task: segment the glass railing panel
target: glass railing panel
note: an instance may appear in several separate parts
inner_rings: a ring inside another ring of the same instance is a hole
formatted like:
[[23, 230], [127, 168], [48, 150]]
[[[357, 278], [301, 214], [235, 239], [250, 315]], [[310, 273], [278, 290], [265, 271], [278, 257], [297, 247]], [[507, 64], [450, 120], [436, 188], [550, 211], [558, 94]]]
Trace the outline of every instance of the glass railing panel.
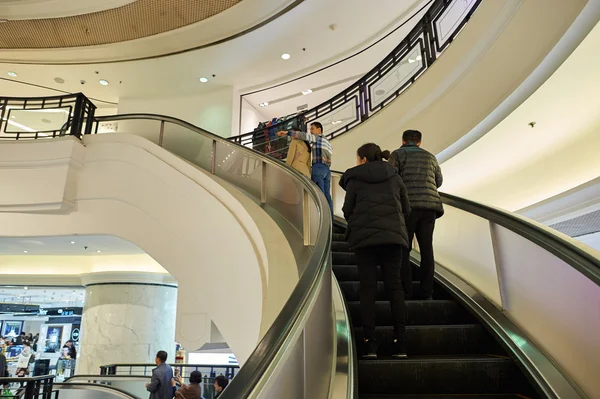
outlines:
[[421, 73], [426, 69], [426, 65], [422, 55], [424, 46], [422, 39], [412, 45], [396, 65], [391, 64], [388, 70], [383, 70], [382, 74], [372, 81], [367, 82], [369, 111], [373, 113], [381, 109], [381, 106], [393, 100]]
[[145, 386], [146, 383], [150, 382], [150, 377], [122, 376], [115, 377], [103, 376], [83, 376], [81, 377], [75, 376], [66, 381], [66, 383], [90, 383], [104, 385], [112, 387], [138, 397], [144, 397], [149, 396]]
[[505, 312], [555, 360], [562, 366], [582, 389], [588, 393], [600, 393], [600, 381], [596, 376], [600, 366], [600, 347], [597, 342], [600, 328], [600, 286], [595, 282], [558, 257], [523, 237], [501, 226], [493, 225], [494, 241], [497, 255], [498, 269], [503, 291], [503, 308]]
[[133, 134], [144, 138], [156, 144], [159, 144], [161, 127], [162, 123], [158, 120], [134, 119], [129, 120], [109, 121], [97, 123], [97, 134], [106, 133], [120, 133]]
[[461, 1], [452, 1], [445, 10], [434, 19], [433, 25], [435, 30], [435, 34], [438, 54], [448, 45], [453, 36], [457, 34], [466, 21], [465, 20], [468, 15], [474, 7], [478, 4], [480, 0], [461, 0]]
[[266, 182], [265, 186], [266, 192], [266, 203], [271, 206], [276, 210], [302, 235], [303, 229], [303, 189], [304, 187], [301, 182], [296, 179], [292, 179], [290, 175], [278, 165], [272, 164], [265, 164], [265, 174]]
[[211, 171], [211, 160], [213, 145], [213, 140], [209, 137], [197, 133], [184, 126], [169, 122], [164, 123], [162, 138], [162, 147], [171, 152], [207, 171]]
[[233, 184], [247, 193], [256, 199], [259, 199], [261, 194], [262, 163], [259, 157], [251, 153], [241, 150], [235, 145], [224, 142], [219, 142], [216, 144], [215, 165], [215, 175]]
[[435, 260], [439, 263], [458, 275], [496, 304], [501, 307], [501, 298], [489, 221], [469, 213], [446, 205], [443, 217], [437, 220], [434, 233]]

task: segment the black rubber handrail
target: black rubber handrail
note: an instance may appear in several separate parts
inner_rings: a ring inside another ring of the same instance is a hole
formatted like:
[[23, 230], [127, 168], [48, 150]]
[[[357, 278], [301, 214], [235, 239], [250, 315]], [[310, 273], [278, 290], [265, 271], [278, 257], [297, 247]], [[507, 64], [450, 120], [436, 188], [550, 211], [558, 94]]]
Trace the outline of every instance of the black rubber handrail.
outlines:
[[331, 247], [331, 220], [328, 216], [330, 211], [324, 195], [316, 185], [310, 183], [301, 173], [274, 159], [257, 151], [233, 142], [177, 118], [153, 114], [124, 114], [111, 116], [96, 117], [95, 122], [115, 121], [136, 119], [141, 120], [154, 120], [173, 123], [179, 125], [199, 134], [203, 134], [214, 140], [250, 153], [261, 158], [264, 162], [280, 167], [285, 172], [297, 178], [316, 202], [317, 212], [325, 217], [321, 219], [316, 242], [313, 248], [313, 254], [293, 291], [275, 320], [237, 375], [222, 394], [222, 399], [239, 399], [247, 397], [258, 383], [292, 331], [293, 327], [302, 315], [305, 308], [316, 293], [317, 287], [328, 265], [328, 260]]
[[148, 379], [152, 377], [149, 375], [126, 375], [122, 374], [118, 375], [101, 375], [84, 374], [80, 375], [74, 375], [65, 379], [63, 382], [66, 383], [72, 380], [77, 379], [81, 379], [96, 380], [100, 381], [105, 380], [118, 379], [133, 378]]
[[53, 390], [68, 389], [85, 389], [106, 391], [113, 392], [120, 395], [125, 398], [130, 399], [143, 399], [138, 396], [132, 394], [122, 389], [114, 387], [109, 385], [89, 383], [68, 383], [65, 382], [61, 383], [53, 383]]
[[[505, 228], [519, 235], [551, 253], [587, 277], [596, 284], [600, 286], [600, 260], [596, 257], [563, 238], [549, 228], [545, 228], [527, 219], [501, 209], [445, 193], [440, 193], [442, 203], [478, 216]], [[335, 174], [341, 175], [344, 173], [337, 171], [331, 171]]]

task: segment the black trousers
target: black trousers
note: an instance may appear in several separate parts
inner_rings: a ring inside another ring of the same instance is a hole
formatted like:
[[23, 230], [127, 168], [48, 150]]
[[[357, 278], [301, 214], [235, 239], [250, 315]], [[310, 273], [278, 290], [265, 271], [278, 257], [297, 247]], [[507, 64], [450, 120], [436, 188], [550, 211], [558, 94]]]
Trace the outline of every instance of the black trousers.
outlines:
[[[411, 247], [415, 234], [418, 242], [421, 256], [420, 272], [421, 276], [421, 291], [420, 295], [425, 298], [431, 297], [433, 292], [434, 270], [433, 234], [437, 215], [435, 211], [421, 210], [413, 210], [410, 215], [407, 222], [407, 227], [409, 238], [409, 243]], [[402, 282], [407, 299], [413, 297], [412, 282], [412, 270], [410, 266], [402, 267]], [[410, 265], [410, 251], [405, 251], [403, 262], [404, 265]]]
[[364, 338], [369, 339], [374, 338], [375, 328], [375, 311], [377, 284], [377, 265], [381, 268], [386, 294], [390, 302], [394, 326], [394, 338], [401, 338], [405, 337], [406, 321], [406, 310], [402, 285], [401, 275], [403, 256], [407, 250], [399, 245], [383, 245], [355, 249], [360, 282], [360, 301]]

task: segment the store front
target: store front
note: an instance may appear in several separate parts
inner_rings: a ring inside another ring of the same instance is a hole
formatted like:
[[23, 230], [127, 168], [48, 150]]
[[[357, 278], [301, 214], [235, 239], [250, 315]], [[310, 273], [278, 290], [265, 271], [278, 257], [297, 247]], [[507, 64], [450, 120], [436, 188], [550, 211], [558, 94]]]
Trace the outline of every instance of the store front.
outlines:
[[[47, 288], [38, 290], [19, 288], [17, 289], [3, 289], [0, 295], [0, 318], [0, 344], [2, 353], [7, 357], [10, 376], [33, 376], [51, 374], [56, 375], [59, 381], [67, 378], [74, 373], [81, 332], [81, 319], [83, 311], [83, 289], [70, 289]], [[47, 300], [42, 296], [37, 298], [38, 304], [31, 303], [36, 299], [35, 291], [43, 291], [47, 296]], [[7, 303], [16, 299], [26, 300], [30, 303]], [[20, 294], [23, 291], [30, 295], [26, 297]], [[65, 297], [65, 292], [68, 292], [68, 299], [58, 299]], [[64, 302], [67, 306], [57, 306]], [[20, 293], [14, 297], [15, 291]]]

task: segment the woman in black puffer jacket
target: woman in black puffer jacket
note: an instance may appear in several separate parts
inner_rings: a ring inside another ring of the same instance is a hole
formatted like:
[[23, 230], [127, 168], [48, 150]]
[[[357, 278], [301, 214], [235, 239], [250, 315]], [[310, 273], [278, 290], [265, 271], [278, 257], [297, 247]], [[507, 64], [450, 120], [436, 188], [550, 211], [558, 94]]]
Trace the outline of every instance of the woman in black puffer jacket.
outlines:
[[340, 185], [346, 192], [343, 210], [344, 216], [348, 223], [347, 238], [350, 247], [356, 254], [360, 283], [360, 298], [365, 348], [363, 357], [377, 358], [377, 344], [374, 337], [375, 329], [375, 305], [377, 282], [377, 265], [381, 266], [385, 289], [390, 302], [394, 322], [393, 357], [406, 358], [406, 312], [401, 279], [401, 268], [411, 266], [402, 264], [403, 253], [409, 249], [408, 236], [405, 221], [410, 212], [410, 206], [405, 185], [394, 167], [383, 160], [390, 157], [389, 151], [381, 151], [380, 147], [372, 142], [360, 147], [357, 151], [357, 166], [347, 170], [340, 181]]

